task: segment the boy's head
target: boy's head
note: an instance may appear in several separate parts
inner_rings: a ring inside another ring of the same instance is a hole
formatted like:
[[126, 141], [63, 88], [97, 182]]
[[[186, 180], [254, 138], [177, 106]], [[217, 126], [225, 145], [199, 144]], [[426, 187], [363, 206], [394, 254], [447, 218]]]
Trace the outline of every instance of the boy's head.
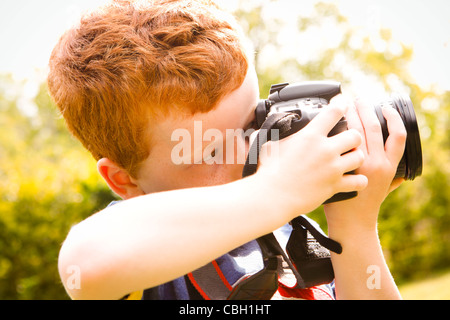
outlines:
[[150, 0], [146, 1], [116, 1], [83, 17], [78, 25], [65, 33], [52, 52], [48, 80], [49, 89], [70, 130], [97, 159], [106, 158], [127, 171], [131, 177], [136, 177], [142, 163], [151, 153], [155, 138], [154, 125], [168, 116], [176, 114], [190, 115], [209, 112], [217, 107], [220, 99], [240, 87], [247, 73], [248, 63], [237, 27], [231, 17], [218, 9], [213, 1], [203, 0]]

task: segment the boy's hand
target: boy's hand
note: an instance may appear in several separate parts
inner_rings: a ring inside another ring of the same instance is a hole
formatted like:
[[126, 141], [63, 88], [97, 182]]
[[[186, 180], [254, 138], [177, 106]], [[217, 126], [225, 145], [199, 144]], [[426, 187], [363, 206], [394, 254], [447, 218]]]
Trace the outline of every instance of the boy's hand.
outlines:
[[368, 185], [366, 189], [360, 192], [356, 198], [326, 205], [325, 210], [329, 228], [343, 228], [350, 225], [361, 227], [376, 228], [376, 224], [380, 205], [388, 194], [402, 183], [402, 178], [393, 180], [396, 170], [404, 151], [406, 139], [406, 130], [399, 114], [391, 108], [382, 108], [383, 114], [387, 121], [389, 136], [384, 146], [379, 120], [375, 114], [373, 107], [366, 102], [358, 99], [353, 108], [349, 108], [346, 117], [350, 128], [359, 131], [364, 138], [359, 149], [364, 155], [364, 164], [355, 172], [364, 175], [368, 178]]
[[[406, 138], [406, 130], [398, 113], [390, 108], [383, 109], [383, 114], [387, 121], [389, 136], [384, 146], [380, 125], [372, 106], [361, 100], [356, 100], [355, 107], [348, 110], [347, 117], [349, 127], [360, 132], [363, 136], [363, 142], [359, 148], [364, 153], [365, 159], [361, 167], [355, 173], [364, 174], [368, 179], [368, 186], [353, 199], [328, 204], [324, 206], [328, 227], [329, 236], [340, 243], [344, 251], [340, 254], [331, 253], [331, 258], [335, 275], [336, 294], [338, 299], [397, 299], [401, 297], [385, 261], [378, 237], [377, 228], [377, 222], [380, 205], [390, 191], [401, 183], [401, 179], [393, 180], [399, 162], [404, 150]], [[367, 285], [369, 267], [376, 267], [378, 271], [379, 286], [375, 290]]]
[[[356, 169], [363, 163], [364, 157], [363, 152], [357, 148], [362, 142], [362, 136], [358, 130], [352, 129], [343, 132], [331, 137], [326, 136], [345, 114], [347, 106], [339, 95], [332, 101], [329, 107], [325, 108], [304, 128], [298, 132], [278, 142], [269, 142], [264, 145], [261, 151], [261, 162], [258, 173], [263, 179], [262, 183], [270, 187], [269, 193], [276, 201], [286, 205], [286, 209], [293, 217], [297, 215], [310, 212], [336, 193], [340, 192], [361, 191], [367, 186], [366, 176], [359, 174], [350, 175], [345, 173]], [[273, 143], [278, 143], [277, 147]]]

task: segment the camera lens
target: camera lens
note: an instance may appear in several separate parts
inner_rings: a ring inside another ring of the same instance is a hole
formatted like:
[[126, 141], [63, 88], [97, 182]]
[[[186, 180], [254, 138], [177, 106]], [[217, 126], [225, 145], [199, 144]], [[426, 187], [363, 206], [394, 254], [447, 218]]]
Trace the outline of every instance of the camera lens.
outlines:
[[375, 105], [375, 111], [380, 122], [384, 141], [385, 142], [389, 134], [386, 121], [380, 108], [384, 106], [389, 106], [395, 109], [401, 117], [407, 132], [407, 137], [404, 154], [398, 166], [395, 178], [402, 177], [407, 180], [413, 180], [422, 173], [422, 152], [419, 131], [416, 117], [411, 99], [407, 96], [403, 95], [393, 95], [390, 99]]

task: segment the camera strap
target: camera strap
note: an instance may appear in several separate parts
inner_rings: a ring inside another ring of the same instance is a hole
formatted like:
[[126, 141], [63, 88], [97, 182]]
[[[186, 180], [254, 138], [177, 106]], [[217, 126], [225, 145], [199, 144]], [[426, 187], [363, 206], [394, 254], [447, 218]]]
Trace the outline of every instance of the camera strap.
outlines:
[[[277, 139], [281, 139], [290, 135], [291, 124], [292, 120], [301, 118], [298, 114], [290, 113], [277, 113], [268, 117], [262, 125], [255, 139], [251, 145], [246, 160], [244, 167], [242, 176], [245, 177], [253, 174], [257, 171], [257, 167], [260, 153], [262, 146], [267, 142], [273, 140], [273, 138]], [[275, 131], [272, 130], [277, 130], [276, 133], [277, 133], [276, 137], [272, 137], [272, 135]]]

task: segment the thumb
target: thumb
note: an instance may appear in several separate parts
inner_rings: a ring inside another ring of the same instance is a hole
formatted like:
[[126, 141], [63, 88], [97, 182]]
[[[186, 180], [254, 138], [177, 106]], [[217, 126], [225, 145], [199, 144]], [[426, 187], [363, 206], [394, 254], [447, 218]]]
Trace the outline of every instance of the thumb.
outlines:
[[323, 109], [308, 125], [315, 127], [319, 134], [327, 135], [339, 121], [346, 113], [349, 105], [344, 97], [341, 94], [331, 99], [329, 106]]

